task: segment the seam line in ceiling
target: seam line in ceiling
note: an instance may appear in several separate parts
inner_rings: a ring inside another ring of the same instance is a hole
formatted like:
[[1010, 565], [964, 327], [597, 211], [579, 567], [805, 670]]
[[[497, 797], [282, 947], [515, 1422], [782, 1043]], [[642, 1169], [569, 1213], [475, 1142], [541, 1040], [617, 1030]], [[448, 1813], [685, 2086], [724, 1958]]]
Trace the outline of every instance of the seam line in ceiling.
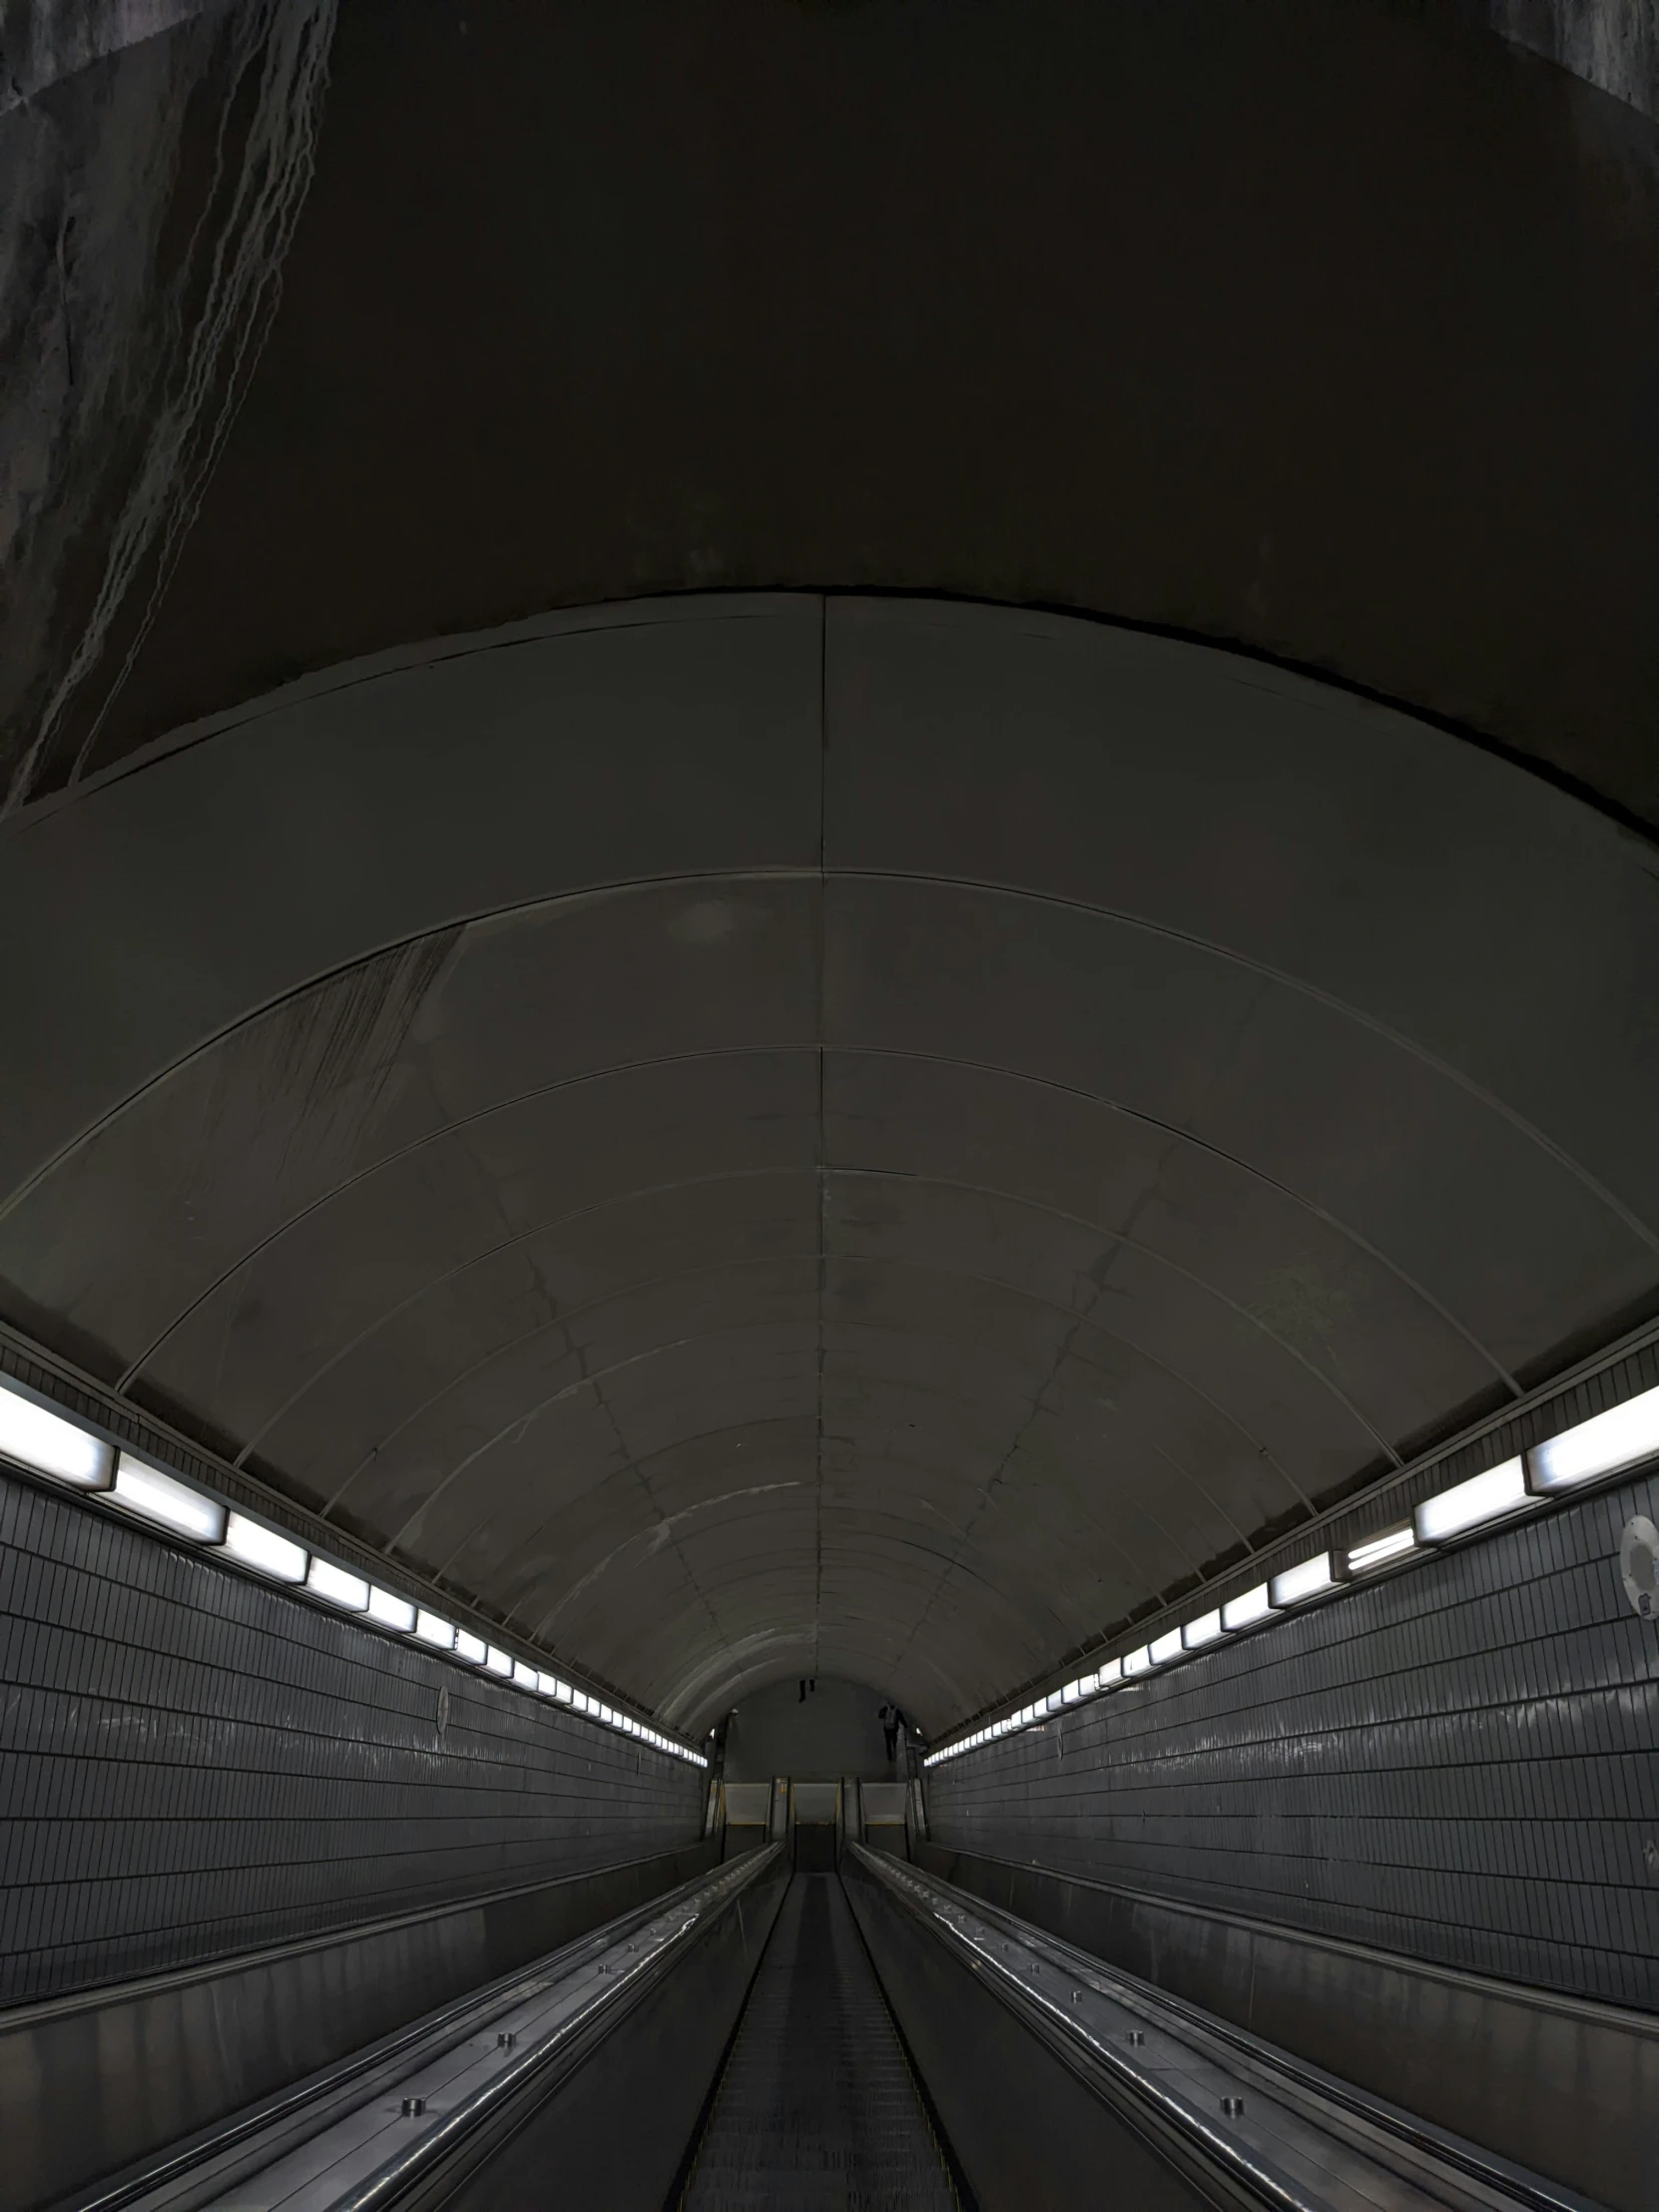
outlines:
[[[379, 1174], [485, 1120], [558, 1093], [636, 1073], [731, 1059], [798, 1056], [811, 1050], [826, 1058], [891, 1060], [981, 1073], [1055, 1093], [1168, 1135], [1278, 1194], [1326, 1225], [1388, 1273], [1465, 1344], [1517, 1399], [1522, 1386], [1483, 1342], [1404, 1269], [1335, 1213], [1236, 1154], [1121, 1101], [1014, 1068], [942, 1055], [871, 1046], [821, 1048], [801, 1044], [720, 1047], [615, 1064], [539, 1086], [448, 1123], [371, 1163], [304, 1205], [245, 1250], [184, 1306], [122, 1374], [114, 1387], [124, 1393], [172, 1334], [238, 1274], [308, 1219]], [[554, 1218], [463, 1262], [389, 1310], [381, 1319], [390, 1319], [421, 1296], [526, 1237], [599, 1209], [585, 1208]], [[680, 1185], [642, 1186], [641, 1192], [694, 1187], [694, 1178]], [[1055, 1208], [1058, 1218], [1082, 1221]], [[1112, 1233], [1090, 1222], [1094, 1234]], [[1039, 1205], [1006, 1193], [1019, 1204]], [[881, 1173], [877, 1170], [846, 1170], [850, 1173]]]
[[[830, 1169], [830, 1180], [889, 1181], [904, 1187], [947, 1190], [991, 1199], [1090, 1229], [1091, 1233], [1131, 1251], [1178, 1276], [1251, 1327], [1296, 1364], [1350, 1415], [1356, 1425], [1397, 1466], [1404, 1463], [1399, 1453], [1329, 1377], [1295, 1347], [1205, 1279], [1121, 1233], [1096, 1228], [1076, 1217], [992, 1188], [891, 1171]], [[622, 1300], [664, 1287], [751, 1268], [775, 1267], [806, 1255], [767, 1253], [719, 1261], [630, 1282], [584, 1304], [567, 1308], [496, 1346], [453, 1376], [366, 1450], [321, 1508], [325, 1517], [331, 1513], [358, 1474], [381, 1459], [390, 1443], [413, 1421], [492, 1364], [533, 1343], [539, 1335]], [[902, 1256], [836, 1252], [829, 1262], [876, 1268], [907, 1268], [949, 1279], [975, 1283], [1095, 1327], [1100, 1334], [1113, 1335], [1076, 1310], [1025, 1286], [1001, 1277]], [[800, 1169], [740, 1171], [677, 1185], [647, 1187], [647, 1193], [705, 1187], [727, 1181], [779, 1179], [800, 1180]], [[237, 1457], [233, 1464], [245, 1466], [260, 1442], [304, 1393], [292, 1393]], [[469, 1268], [512, 1248], [516, 1238], [434, 1281], [435, 1289]], [[317, 1381], [375, 1332], [371, 1327], [316, 1373]], [[393, 1318], [416, 1301], [401, 1301], [385, 1319]], [[1179, 1461], [1169, 1461], [1198, 1486]], [[1248, 1543], [1245, 1531], [1235, 1525], [1235, 1532]]]
[[1571, 1154], [1479, 1082], [1385, 1022], [1321, 987], [1229, 946], [1124, 910], [993, 880], [916, 871], [830, 867], [822, 861], [818, 868], [781, 867], [725, 868], [629, 878], [443, 918], [422, 929], [375, 945], [251, 1007], [139, 1085], [44, 1161], [0, 1203], [0, 1222], [47, 1176], [151, 1090], [159, 1087], [230, 1036], [277, 1008], [382, 955], [449, 931], [556, 907], [621, 898], [683, 884], [781, 882], [817, 884], [822, 898], [831, 881], [897, 883], [1017, 901], [1084, 915], [1175, 944], [1261, 977], [1374, 1034], [1463, 1092], [1535, 1146], [1607, 1208], [1640, 1243], [1659, 1255], [1659, 1235]]

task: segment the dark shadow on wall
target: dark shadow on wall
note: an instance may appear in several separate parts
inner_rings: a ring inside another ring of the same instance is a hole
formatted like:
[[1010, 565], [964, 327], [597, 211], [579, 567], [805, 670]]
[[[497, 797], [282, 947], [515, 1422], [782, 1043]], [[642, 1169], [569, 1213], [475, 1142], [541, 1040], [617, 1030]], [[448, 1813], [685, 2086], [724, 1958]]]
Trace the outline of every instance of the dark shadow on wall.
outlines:
[[782, 1775], [800, 1779], [827, 1779], [849, 1775], [887, 1779], [896, 1772], [886, 1749], [879, 1711], [888, 1701], [886, 1692], [865, 1685], [827, 1677], [816, 1677], [802, 1696], [802, 1682], [793, 1677], [752, 1693], [734, 1708], [727, 1726], [725, 1777], [728, 1781], [759, 1781]]

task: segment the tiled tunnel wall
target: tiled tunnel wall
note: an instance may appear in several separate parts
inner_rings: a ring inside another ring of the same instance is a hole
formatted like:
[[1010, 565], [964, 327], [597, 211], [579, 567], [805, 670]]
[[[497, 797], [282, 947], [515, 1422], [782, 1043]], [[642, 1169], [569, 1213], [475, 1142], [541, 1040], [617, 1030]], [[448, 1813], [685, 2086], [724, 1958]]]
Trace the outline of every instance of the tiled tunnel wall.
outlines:
[[1659, 1625], [1636, 1618], [1622, 1592], [1620, 1534], [1634, 1513], [1659, 1520], [1659, 1480], [1643, 1479], [1498, 1533], [1263, 1630], [931, 1773], [930, 1831], [944, 1845], [1174, 1897], [1439, 1962], [1647, 2009], [1659, 2009]]
[[156, 1539], [0, 1473], [0, 2006], [351, 1924], [424, 1903], [663, 1852], [695, 1839], [701, 1828], [703, 1772]]

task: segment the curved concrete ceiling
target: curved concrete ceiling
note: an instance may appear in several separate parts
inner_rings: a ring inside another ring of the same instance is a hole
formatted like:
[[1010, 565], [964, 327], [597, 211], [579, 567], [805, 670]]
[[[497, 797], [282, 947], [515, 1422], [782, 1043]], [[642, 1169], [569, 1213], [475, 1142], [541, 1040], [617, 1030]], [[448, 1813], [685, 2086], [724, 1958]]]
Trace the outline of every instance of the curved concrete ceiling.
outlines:
[[[17, 417], [0, 521], [20, 517], [27, 588], [0, 635], [8, 782], [36, 793], [308, 670], [561, 606], [705, 587], [915, 590], [1064, 607], [1251, 648], [1473, 729], [1650, 823], [1659, 822], [1659, 128], [1647, 114], [1492, 35], [1487, 19], [1523, 34], [1637, 100], [1653, 77], [1649, 5], [1378, 0], [944, 0], [364, 4], [342, 10], [318, 93], [333, 0], [213, 11], [54, 85], [1, 123], [38, 157], [36, 183], [14, 195]], [[169, 260], [186, 239], [237, 279], [193, 328], [206, 276]], [[234, 208], [200, 204], [230, 117]], [[141, 304], [190, 357], [164, 374]], [[131, 499], [133, 416], [157, 422]], [[282, 295], [258, 372], [246, 377], [277, 288]], [[225, 29], [268, 35], [269, 66]]]
[[688, 1726], [755, 1681], [814, 1671], [879, 1683], [938, 1729], [1517, 1388], [1659, 1304], [1659, 1165], [1650, 1139], [1659, 1033], [1648, 1015], [1659, 944], [1652, 847], [1528, 773], [1399, 713], [1224, 653], [1051, 615], [921, 601], [779, 595], [678, 600], [562, 615], [342, 668], [182, 734], [13, 821], [0, 835], [0, 1011], [9, 1057], [0, 1247], [5, 1316], [303, 1501]]

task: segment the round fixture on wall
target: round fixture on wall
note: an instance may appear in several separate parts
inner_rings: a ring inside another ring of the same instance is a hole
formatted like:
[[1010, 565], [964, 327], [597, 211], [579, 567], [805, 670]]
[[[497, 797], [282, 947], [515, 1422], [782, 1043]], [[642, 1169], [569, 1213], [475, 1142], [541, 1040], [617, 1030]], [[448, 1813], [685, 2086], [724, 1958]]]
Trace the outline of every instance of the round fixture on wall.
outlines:
[[1631, 1518], [1625, 1527], [1620, 1548], [1620, 1564], [1623, 1586], [1633, 1610], [1643, 1618], [1652, 1619], [1659, 1610], [1659, 1530], [1649, 1518], [1639, 1515]]

